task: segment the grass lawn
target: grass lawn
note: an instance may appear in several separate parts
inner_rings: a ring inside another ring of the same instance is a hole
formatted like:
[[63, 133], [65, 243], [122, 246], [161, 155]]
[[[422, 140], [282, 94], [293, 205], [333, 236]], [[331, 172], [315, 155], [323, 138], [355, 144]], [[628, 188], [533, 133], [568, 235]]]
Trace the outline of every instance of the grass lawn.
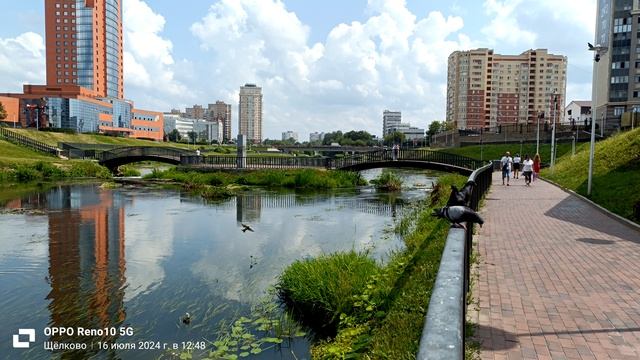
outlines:
[[234, 155], [236, 151], [235, 146], [201, 145], [196, 145], [183, 143], [169, 142], [161, 142], [148, 140], [118, 137], [95, 134], [72, 134], [55, 132], [41, 131], [37, 131], [34, 129], [8, 129], [27, 137], [47, 144], [53, 146], [57, 146], [59, 142], [90, 144], [104, 144], [124, 146], [160, 146], [175, 147], [195, 151], [196, 148], [204, 148], [206, 152], [215, 152], [220, 153], [222, 148]]
[[[619, 215], [631, 219], [633, 214], [633, 205], [640, 202], [640, 128], [617, 135], [596, 143], [593, 179], [591, 200]], [[540, 175], [557, 183], [586, 197], [587, 187], [589, 152], [589, 143], [582, 146], [575, 156], [568, 154], [559, 159], [554, 169], [544, 169]]]
[[[482, 146], [482, 159], [481, 156], [481, 147], [478, 145], [455, 148], [443, 148], [437, 150], [444, 152], [461, 155], [480, 160], [497, 160], [501, 158], [507, 150], [512, 156], [519, 152], [523, 159], [525, 154], [529, 154], [533, 159], [536, 149], [536, 143], [527, 143], [522, 145], [522, 151], [520, 144], [486, 144]], [[542, 163], [550, 163], [551, 144], [540, 143], [540, 155], [542, 159]], [[556, 160], [565, 154], [571, 153], [572, 147], [572, 143], [559, 143], [556, 155]], [[588, 143], [581, 143], [576, 145], [576, 152], [580, 149], [586, 146], [588, 149]]]
[[4, 140], [0, 140], [0, 166], [6, 166], [15, 163], [34, 163], [40, 161], [61, 163], [65, 160], [39, 152], [31, 150], [25, 147], [19, 146]]

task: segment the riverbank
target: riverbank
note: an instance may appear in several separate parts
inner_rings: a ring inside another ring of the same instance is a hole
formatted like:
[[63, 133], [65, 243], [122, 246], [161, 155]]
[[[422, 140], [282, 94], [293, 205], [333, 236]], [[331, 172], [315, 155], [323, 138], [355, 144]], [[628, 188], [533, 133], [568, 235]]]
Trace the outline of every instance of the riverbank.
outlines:
[[[292, 315], [321, 335], [330, 336], [315, 342], [311, 351], [313, 359], [327, 359], [359, 357], [400, 359], [415, 358], [431, 291], [434, 284], [449, 225], [446, 221], [436, 219], [430, 215], [433, 208], [444, 206], [449, 195], [451, 183], [462, 187], [467, 178], [456, 175], [447, 175], [439, 178], [439, 184], [429, 198], [415, 205], [396, 226], [394, 231], [402, 236], [406, 246], [404, 250], [392, 255], [387, 264], [371, 263], [366, 253], [339, 253], [298, 261], [289, 266], [280, 277], [277, 287], [281, 298]], [[317, 324], [317, 319], [322, 319], [322, 324]], [[315, 278], [323, 280], [308, 281]]]

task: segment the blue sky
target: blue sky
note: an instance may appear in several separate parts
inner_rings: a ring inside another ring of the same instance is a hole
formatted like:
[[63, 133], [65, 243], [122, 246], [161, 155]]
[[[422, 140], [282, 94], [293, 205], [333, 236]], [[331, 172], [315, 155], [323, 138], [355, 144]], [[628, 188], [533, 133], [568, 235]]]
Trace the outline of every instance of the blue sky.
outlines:
[[[233, 131], [237, 131], [237, 107], [239, 87], [245, 83], [255, 83], [263, 87], [264, 103], [263, 137], [276, 138], [285, 130], [297, 131], [306, 141], [309, 132], [360, 129], [380, 134], [383, 109], [403, 111], [403, 120], [425, 129], [431, 121], [445, 119], [446, 57], [453, 51], [487, 46], [502, 54], [520, 53], [530, 48], [548, 48], [550, 52], [569, 56], [567, 95], [568, 101], [589, 99], [591, 91], [591, 55], [584, 45], [593, 39], [596, 0], [453, 0], [328, 0], [324, 1], [292, 0], [123, 0], [125, 35], [125, 96], [135, 102], [137, 107], [161, 111], [222, 100], [232, 104], [234, 116]], [[3, 20], [0, 24], [0, 92], [20, 91], [23, 83], [44, 83], [44, 0], [22, 0], [3, 3]]]

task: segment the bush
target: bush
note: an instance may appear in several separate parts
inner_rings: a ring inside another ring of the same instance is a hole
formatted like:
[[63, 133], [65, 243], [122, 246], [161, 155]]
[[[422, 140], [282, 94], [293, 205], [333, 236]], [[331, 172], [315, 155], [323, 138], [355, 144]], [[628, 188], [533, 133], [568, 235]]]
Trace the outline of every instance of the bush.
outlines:
[[112, 175], [107, 168], [96, 163], [87, 161], [81, 162], [74, 162], [68, 172], [70, 177], [93, 177], [101, 179], [111, 179]]
[[37, 170], [30, 166], [26, 165], [18, 165], [15, 169], [14, 175], [17, 181], [22, 182], [28, 182], [37, 180], [42, 178], [41, 174]]
[[34, 169], [40, 173], [43, 178], [48, 179], [58, 179], [65, 178], [68, 174], [63, 170], [50, 163], [40, 161], [34, 165]]
[[397, 191], [401, 190], [402, 185], [402, 181], [394, 172], [384, 169], [380, 176], [370, 181], [372, 182], [378, 190], [391, 191]]
[[362, 293], [369, 279], [379, 271], [378, 265], [364, 253], [349, 252], [324, 255], [314, 259], [299, 260], [287, 267], [280, 277], [276, 286], [281, 300], [285, 303], [294, 317], [321, 334], [335, 334], [337, 326], [340, 320], [340, 314], [352, 312], [356, 300], [354, 296]]

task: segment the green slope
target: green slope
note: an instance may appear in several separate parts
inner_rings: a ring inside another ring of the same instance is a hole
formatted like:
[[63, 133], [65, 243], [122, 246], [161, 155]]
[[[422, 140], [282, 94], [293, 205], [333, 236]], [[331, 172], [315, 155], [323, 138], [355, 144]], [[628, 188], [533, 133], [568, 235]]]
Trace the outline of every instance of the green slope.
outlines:
[[[482, 157], [481, 154], [481, 147], [478, 145], [455, 148], [443, 148], [438, 150], [449, 153], [465, 156], [476, 159], [489, 160], [493, 160], [500, 159], [506, 151], [510, 152], [512, 156], [519, 152], [524, 159], [524, 155], [528, 154], [533, 157], [536, 151], [536, 143], [528, 143], [523, 145], [517, 144], [487, 144], [482, 146]], [[543, 163], [550, 163], [550, 144], [540, 143], [540, 154]], [[556, 153], [556, 158], [571, 152], [572, 148], [572, 143], [559, 143]], [[584, 147], [588, 148], [588, 144], [577, 144], [577, 151]]]
[[[594, 162], [594, 169], [591, 200], [621, 216], [632, 219], [634, 204], [640, 202], [640, 128], [633, 131], [625, 132], [596, 143]], [[589, 158], [589, 144], [584, 144], [574, 157], [568, 154], [559, 159], [554, 169], [545, 169], [541, 172], [542, 176], [582, 195], [586, 196]]]

